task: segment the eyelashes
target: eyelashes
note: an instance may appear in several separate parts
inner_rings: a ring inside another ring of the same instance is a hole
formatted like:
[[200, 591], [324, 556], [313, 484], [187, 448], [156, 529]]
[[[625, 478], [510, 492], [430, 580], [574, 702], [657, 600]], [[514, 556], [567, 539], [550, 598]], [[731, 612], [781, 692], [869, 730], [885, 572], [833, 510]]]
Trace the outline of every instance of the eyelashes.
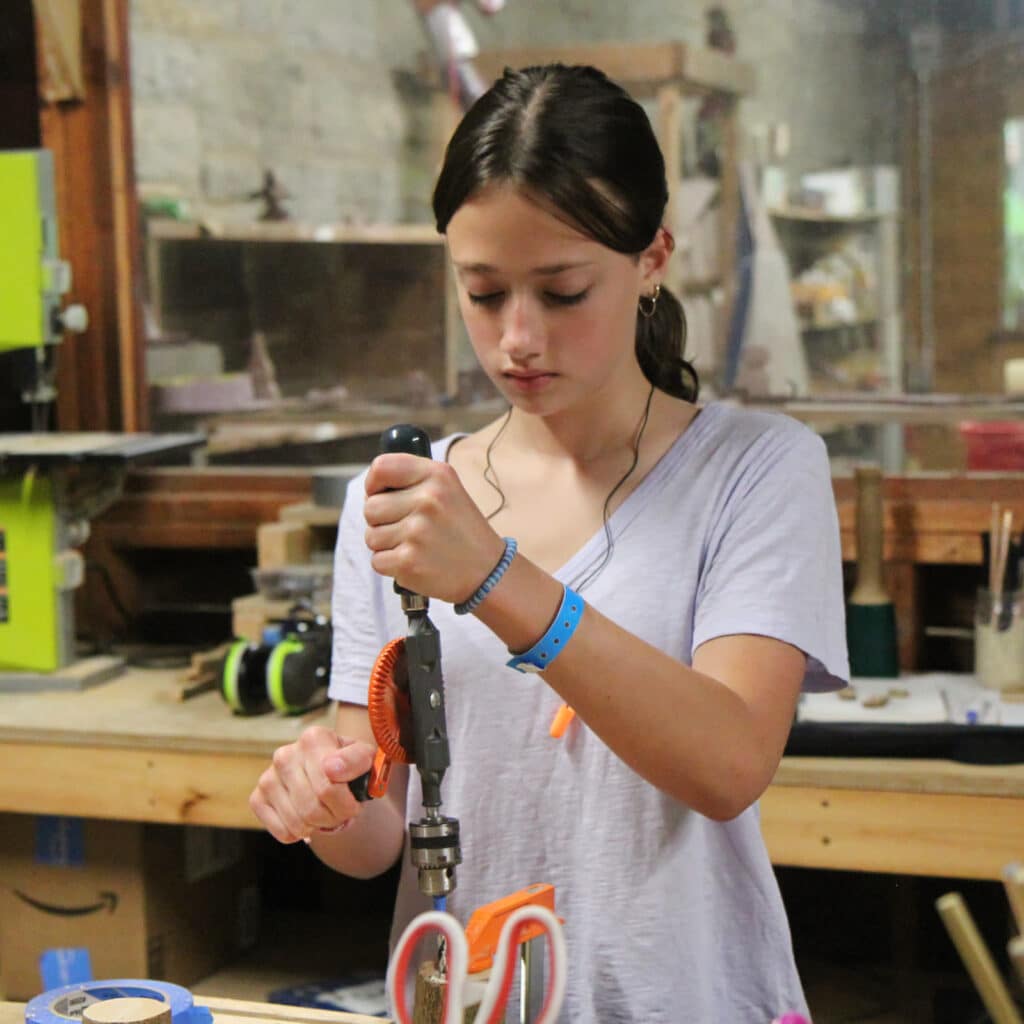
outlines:
[[[587, 288], [579, 292], [568, 294], [553, 292], [543, 292], [543, 300], [552, 306], [568, 307], [577, 305], [584, 301], [591, 289]], [[499, 305], [503, 299], [505, 293], [501, 291], [486, 293], [477, 293], [467, 292], [467, 297], [472, 304], [486, 307]]]

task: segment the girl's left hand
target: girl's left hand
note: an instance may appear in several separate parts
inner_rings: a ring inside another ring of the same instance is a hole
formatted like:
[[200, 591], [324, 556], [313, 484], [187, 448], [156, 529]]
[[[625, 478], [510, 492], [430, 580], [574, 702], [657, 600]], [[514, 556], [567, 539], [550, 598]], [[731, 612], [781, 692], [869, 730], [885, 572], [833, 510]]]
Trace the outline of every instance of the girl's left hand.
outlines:
[[376, 572], [394, 578], [402, 588], [453, 603], [467, 600], [485, 580], [504, 553], [504, 540], [496, 533], [464, 489], [454, 469], [446, 463], [403, 453], [388, 453], [374, 459], [366, 476], [364, 515], [367, 525], [365, 540], [372, 553], [371, 564]]

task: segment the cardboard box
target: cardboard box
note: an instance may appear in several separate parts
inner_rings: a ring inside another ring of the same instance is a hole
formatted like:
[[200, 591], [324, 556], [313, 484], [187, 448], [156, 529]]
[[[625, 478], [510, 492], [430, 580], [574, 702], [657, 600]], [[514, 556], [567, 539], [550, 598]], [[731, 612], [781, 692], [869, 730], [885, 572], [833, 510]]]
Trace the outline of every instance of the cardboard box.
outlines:
[[135, 978], [167, 981], [186, 986], [216, 971], [232, 954], [255, 941], [259, 901], [252, 858], [246, 852], [250, 836], [235, 830], [9, 814], [2, 814], [0, 824], [0, 996], [14, 1000], [27, 1000], [45, 989], [39, 970], [40, 956], [48, 949], [87, 949], [94, 979]]

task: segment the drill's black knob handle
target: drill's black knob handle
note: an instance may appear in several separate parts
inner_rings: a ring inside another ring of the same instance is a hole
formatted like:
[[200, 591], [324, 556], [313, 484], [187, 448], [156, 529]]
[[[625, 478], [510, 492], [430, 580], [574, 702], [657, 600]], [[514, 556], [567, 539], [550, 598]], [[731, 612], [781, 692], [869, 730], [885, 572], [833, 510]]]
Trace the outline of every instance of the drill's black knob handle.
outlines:
[[[406, 453], [426, 458], [432, 458], [430, 439], [426, 431], [419, 427], [409, 424], [397, 424], [384, 431], [380, 439], [380, 453]], [[410, 595], [414, 593], [402, 587], [397, 582], [393, 585], [396, 593]]]
[[380, 444], [380, 453], [387, 453], [401, 452], [427, 458], [431, 458], [431, 444], [429, 436], [425, 430], [410, 424], [398, 424], [389, 428], [381, 435]]

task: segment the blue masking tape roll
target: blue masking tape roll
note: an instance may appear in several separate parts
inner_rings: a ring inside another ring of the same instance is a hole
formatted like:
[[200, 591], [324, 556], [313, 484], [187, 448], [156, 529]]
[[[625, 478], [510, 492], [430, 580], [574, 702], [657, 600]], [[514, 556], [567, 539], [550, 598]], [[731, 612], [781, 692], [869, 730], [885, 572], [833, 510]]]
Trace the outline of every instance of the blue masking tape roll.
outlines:
[[25, 1014], [26, 1024], [66, 1024], [70, 1021], [81, 1021], [84, 1009], [93, 1003], [115, 998], [136, 997], [157, 999], [169, 1005], [173, 1024], [209, 1024], [212, 1020], [212, 1013], [206, 1007], [197, 1007], [190, 992], [185, 988], [167, 983], [142, 979], [117, 979], [113, 980], [100, 980], [69, 985], [47, 991], [34, 998], [27, 1004]]

